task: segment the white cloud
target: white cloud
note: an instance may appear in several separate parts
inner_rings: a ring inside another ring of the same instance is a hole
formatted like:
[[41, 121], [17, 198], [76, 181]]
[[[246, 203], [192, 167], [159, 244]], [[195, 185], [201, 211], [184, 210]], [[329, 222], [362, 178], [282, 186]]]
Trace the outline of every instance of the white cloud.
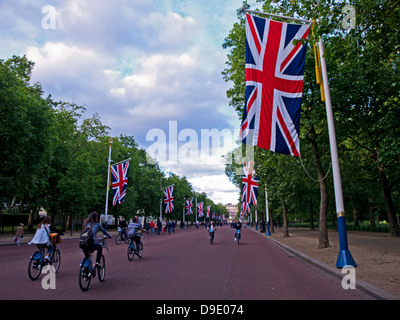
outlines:
[[[54, 99], [78, 103], [85, 106], [88, 114], [98, 113], [103, 123], [111, 127], [113, 135], [132, 135], [142, 147], [150, 146], [145, 137], [149, 130], [159, 128], [168, 134], [169, 121], [177, 121], [178, 132], [190, 127], [200, 136], [201, 129], [234, 129], [240, 121], [234, 111], [229, 109], [226, 94], [228, 86], [222, 78], [221, 72], [225, 66], [227, 52], [223, 51], [221, 45], [236, 20], [236, 9], [241, 6], [243, 0], [181, 0], [118, 0], [114, 1], [96, 0], [58, 0], [51, 3], [57, 11], [56, 30], [44, 30], [41, 25], [43, 6], [50, 5], [48, 1], [14, 0], [0, 3], [0, 29], [4, 30], [0, 36], [0, 40], [4, 45], [0, 47], [0, 57], [6, 59], [13, 54], [21, 55], [26, 53], [28, 58], [36, 62], [31, 82], [40, 82], [46, 94], [51, 94]], [[217, 189], [222, 190], [226, 187], [236, 189], [223, 174], [224, 168], [218, 155], [209, 159], [213, 165], [203, 166], [190, 163], [174, 168], [178, 174], [193, 178], [195, 188], [208, 188], [207, 194], [221, 198], [231, 191], [226, 191], [217, 195]], [[207, 171], [213, 184], [198, 176], [208, 176]]]

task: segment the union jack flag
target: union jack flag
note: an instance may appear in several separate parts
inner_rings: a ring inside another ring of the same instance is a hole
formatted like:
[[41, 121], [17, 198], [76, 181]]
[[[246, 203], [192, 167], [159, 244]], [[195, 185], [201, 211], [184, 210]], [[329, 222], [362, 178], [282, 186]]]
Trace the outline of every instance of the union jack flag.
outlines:
[[242, 202], [242, 207], [245, 201], [248, 205], [252, 205], [256, 206], [257, 204], [258, 186], [259, 179], [256, 175], [255, 171], [251, 168], [253, 162], [249, 162], [248, 167], [245, 162], [243, 167], [242, 190], [242, 196], [241, 200]]
[[210, 216], [210, 212], [211, 206], [207, 206], [207, 211], [206, 218], [209, 218]]
[[166, 187], [164, 190], [164, 204], [166, 205], [165, 210], [165, 212], [166, 214], [172, 212], [174, 208], [174, 199], [173, 194], [174, 186], [173, 185]]
[[309, 33], [310, 25], [289, 24], [270, 20], [246, 14], [246, 98], [241, 127], [241, 137], [243, 143], [260, 147], [278, 153], [300, 156], [299, 134], [300, 130], [300, 117], [306, 50], [306, 45], [299, 41], [294, 45], [293, 40], [305, 40]]
[[129, 161], [124, 162], [113, 166], [111, 166], [111, 173], [113, 196], [113, 206], [124, 202], [124, 198], [126, 194], [127, 182], [127, 173], [129, 165]]
[[204, 207], [203, 206], [203, 202], [201, 202], [197, 204], [198, 213], [198, 217], [203, 217], [204, 215], [203, 211]]
[[188, 200], [186, 200], [186, 215], [194, 214], [193, 213], [193, 199], [188, 198], [190, 199]]
[[249, 203], [248, 203], [244, 201], [243, 201], [241, 206], [241, 210], [240, 214], [241, 218], [246, 215], [248, 214], [246, 213], [250, 213], [250, 207]]

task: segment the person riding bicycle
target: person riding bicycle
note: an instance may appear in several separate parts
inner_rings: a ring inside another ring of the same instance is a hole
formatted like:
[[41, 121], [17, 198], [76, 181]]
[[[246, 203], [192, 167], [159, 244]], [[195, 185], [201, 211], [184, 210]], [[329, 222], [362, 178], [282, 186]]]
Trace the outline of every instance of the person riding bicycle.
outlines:
[[208, 232], [209, 230], [209, 236], [210, 240], [213, 240], [214, 238], [214, 234], [216, 230], [216, 228], [213, 223], [213, 221], [211, 221], [208, 227], [207, 228]]
[[140, 231], [144, 231], [144, 230], [139, 222], [138, 223], [138, 218], [135, 216], [129, 224], [128, 227], [128, 235], [129, 239], [130, 239], [136, 243], [135, 250], [137, 252], [139, 252], [140, 235], [138, 233], [139, 229]]
[[122, 218], [124, 217], [120, 217], [118, 222], [118, 226], [121, 230], [121, 240], [122, 240], [126, 237], [127, 237], [126, 231], [127, 225], [126, 221]]
[[99, 218], [98, 213], [94, 211], [89, 214], [88, 218], [86, 218], [83, 224], [83, 231], [87, 226], [91, 227], [93, 235], [93, 240], [91, 246], [86, 248], [82, 248], [82, 250], [86, 258], [89, 258], [91, 252], [93, 252], [97, 249], [96, 262], [96, 267], [101, 267], [100, 262], [100, 258], [101, 260], [103, 246], [98, 242], [96, 236], [98, 231], [100, 231], [106, 236], [110, 239], [111, 235], [103, 228], [99, 222]]
[[235, 233], [235, 237], [234, 239], [236, 242], [237, 233], [238, 235], [240, 240], [241, 236], [240, 235], [240, 231], [242, 227], [242, 225], [239, 219], [238, 218], [234, 224]]
[[52, 233], [56, 233], [59, 235], [63, 235], [63, 232], [60, 231], [53, 226], [51, 217], [47, 216], [46, 215], [38, 225], [34, 236], [30, 242], [29, 241], [28, 245], [35, 244], [38, 246], [43, 246], [47, 248], [48, 250], [45, 259], [45, 261], [50, 262], [50, 257], [54, 249], [54, 247], [50, 240], [50, 234]]
[[134, 217], [128, 226], [128, 236], [131, 240], [131, 244], [134, 241], [136, 244], [135, 248], [136, 247], [135, 251], [137, 252], [139, 251], [140, 235], [136, 232], [139, 231], [144, 231], [144, 230], [138, 221], [137, 217]]

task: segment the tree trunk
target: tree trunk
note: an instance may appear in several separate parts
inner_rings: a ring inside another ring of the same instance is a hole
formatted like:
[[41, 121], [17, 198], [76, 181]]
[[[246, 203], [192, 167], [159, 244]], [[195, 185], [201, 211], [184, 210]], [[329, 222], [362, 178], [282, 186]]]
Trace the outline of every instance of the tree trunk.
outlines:
[[272, 209], [269, 207], [268, 206], [269, 211], [270, 227], [270, 232], [273, 233], [274, 233], [274, 222], [272, 214]]
[[310, 228], [311, 230], [315, 230], [314, 226], [313, 211], [313, 202], [311, 198], [310, 199], [310, 203], [309, 201], [310, 205]]
[[310, 133], [315, 133], [314, 127], [313, 129], [312, 127], [306, 135], [306, 138], [311, 144], [312, 149], [316, 168], [317, 169], [319, 186], [320, 186], [320, 206], [319, 229], [319, 244], [318, 248], [325, 248], [330, 247], [328, 237], [327, 218], [328, 199], [326, 179], [324, 179], [325, 175], [324, 171], [321, 164], [321, 159], [320, 161], [318, 146], [316, 141], [310, 137]]
[[284, 198], [282, 198], [283, 212], [283, 221], [284, 233], [284, 237], [289, 237], [288, 223], [287, 219], [286, 210], [286, 206]]
[[375, 228], [375, 222], [373, 213], [372, 200], [370, 196], [368, 199], [369, 216], [370, 223], [370, 227]]
[[353, 222], [355, 227], [359, 227], [359, 221], [356, 208], [354, 206], [353, 209]]
[[383, 165], [379, 165], [378, 167], [379, 179], [382, 185], [385, 202], [386, 209], [390, 227], [390, 234], [392, 237], [396, 237], [400, 236], [399, 227], [396, 217], [394, 206], [391, 194], [391, 188], [387, 179], [385, 171]]

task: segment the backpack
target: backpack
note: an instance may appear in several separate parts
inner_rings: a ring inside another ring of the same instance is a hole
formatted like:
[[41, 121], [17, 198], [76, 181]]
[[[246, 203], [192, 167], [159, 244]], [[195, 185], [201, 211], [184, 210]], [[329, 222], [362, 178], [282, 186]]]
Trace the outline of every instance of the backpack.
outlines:
[[128, 231], [128, 238], [133, 239], [137, 234], [137, 228], [138, 230], [137, 226], [133, 226], [135, 227], [131, 227]]
[[81, 248], [86, 248], [90, 247], [93, 243], [94, 239], [93, 238], [93, 234], [92, 227], [88, 225], [87, 225], [80, 235], [79, 246]]

